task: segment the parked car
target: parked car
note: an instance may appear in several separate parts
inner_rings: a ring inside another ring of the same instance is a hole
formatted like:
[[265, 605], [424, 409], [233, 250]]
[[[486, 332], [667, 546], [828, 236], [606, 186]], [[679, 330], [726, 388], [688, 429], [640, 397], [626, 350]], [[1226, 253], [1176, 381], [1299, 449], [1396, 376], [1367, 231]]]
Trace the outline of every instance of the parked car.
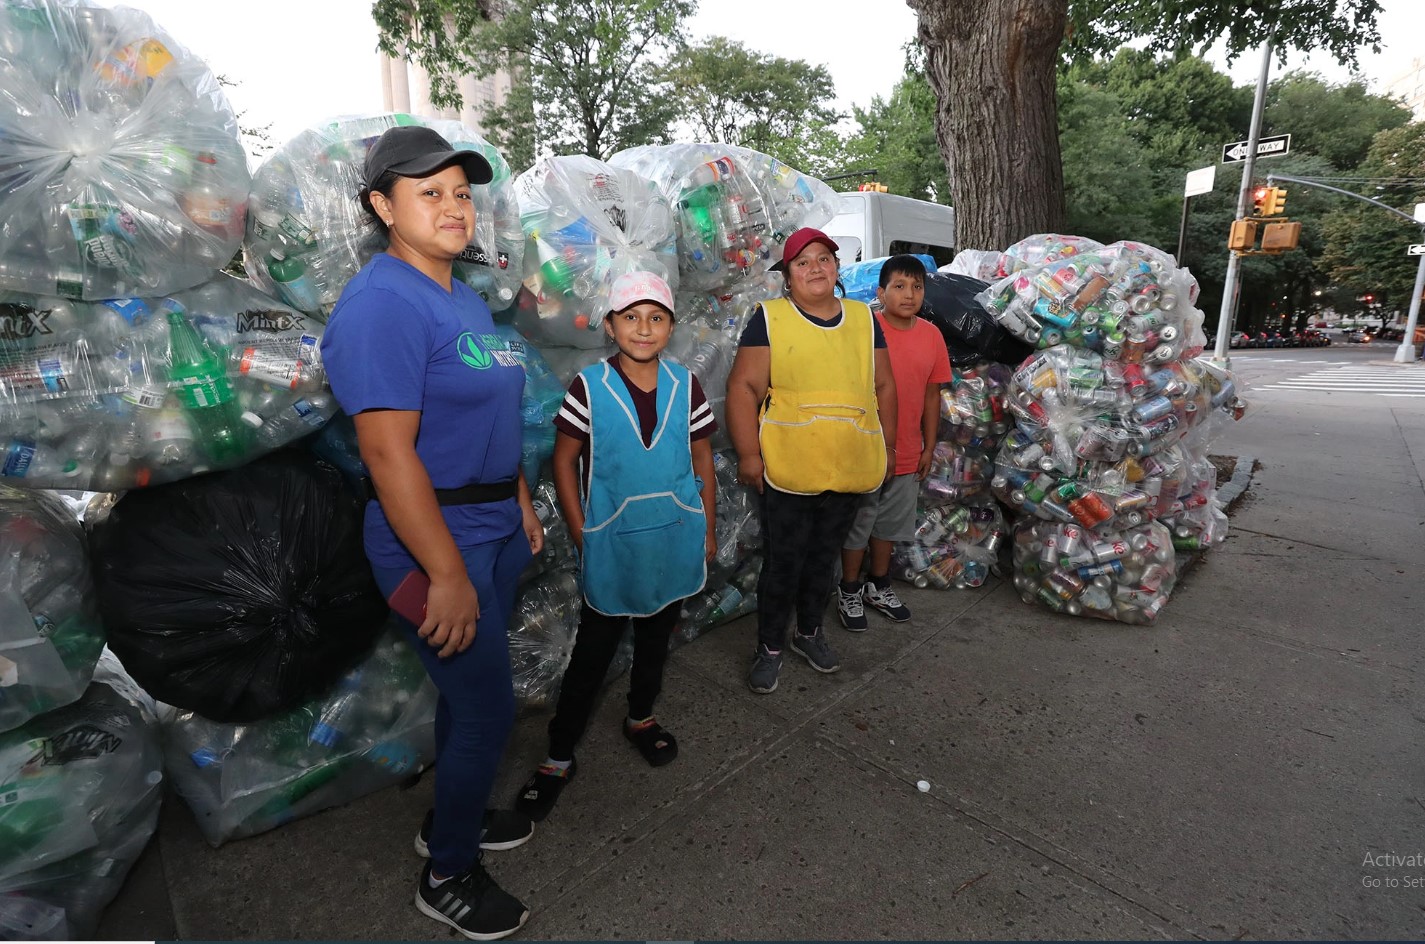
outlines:
[[1363, 329], [1358, 329], [1350, 332], [1346, 335], [1346, 340], [1353, 343], [1369, 343], [1374, 340], [1374, 336], [1369, 330]]
[[1246, 332], [1238, 330], [1232, 332], [1229, 341], [1230, 348], [1240, 348], [1248, 346], [1249, 336]]
[[1331, 342], [1330, 338], [1321, 331], [1313, 328], [1302, 331], [1303, 346], [1315, 347], [1328, 346]]

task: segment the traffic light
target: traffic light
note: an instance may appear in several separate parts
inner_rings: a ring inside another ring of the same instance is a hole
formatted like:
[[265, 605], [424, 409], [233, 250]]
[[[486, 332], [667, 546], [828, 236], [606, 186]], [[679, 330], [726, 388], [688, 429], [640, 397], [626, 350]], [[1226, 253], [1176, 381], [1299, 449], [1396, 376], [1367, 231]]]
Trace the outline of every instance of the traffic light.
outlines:
[[1232, 223], [1229, 237], [1228, 248], [1232, 250], [1249, 250], [1253, 248], [1256, 239], [1257, 223], [1252, 220], [1237, 220]]
[[873, 182], [864, 182], [859, 187], [860, 192], [888, 192], [888, 187], [884, 184]]
[[1271, 216], [1285, 213], [1285, 201], [1287, 193], [1284, 189], [1275, 187], [1267, 187], [1260, 205], [1260, 216]]
[[1268, 192], [1271, 188], [1264, 186], [1254, 188], [1252, 195], [1254, 212], [1253, 215], [1258, 216], [1264, 215], [1263, 211]]
[[1279, 252], [1292, 250], [1297, 248], [1300, 235], [1301, 223], [1297, 221], [1268, 223], [1264, 228], [1261, 247], [1264, 252]]

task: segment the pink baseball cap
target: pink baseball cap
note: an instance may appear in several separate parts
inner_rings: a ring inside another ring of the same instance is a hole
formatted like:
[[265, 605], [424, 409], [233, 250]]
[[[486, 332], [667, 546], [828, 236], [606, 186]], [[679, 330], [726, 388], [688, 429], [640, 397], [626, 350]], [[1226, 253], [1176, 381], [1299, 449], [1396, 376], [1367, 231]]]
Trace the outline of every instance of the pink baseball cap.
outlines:
[[615, 279], [610, 291], [610, 313], [617, 313], [643, 302], [651, 302], [664, 308], [670, 315], [674, 314], [674, 303], [673, 296], [666, 282], [656, 274], [644, 271], [638, 271], [624, 274]]

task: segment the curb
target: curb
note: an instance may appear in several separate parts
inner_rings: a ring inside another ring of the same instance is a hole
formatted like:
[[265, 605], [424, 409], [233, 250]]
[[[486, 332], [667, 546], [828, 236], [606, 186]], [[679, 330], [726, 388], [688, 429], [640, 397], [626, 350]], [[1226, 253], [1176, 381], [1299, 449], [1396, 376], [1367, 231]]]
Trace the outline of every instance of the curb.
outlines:
[[1227, 484], [1219, 488], [1217, 492], [1217, 501], [1224, 511], [1242, 497], [1250, 487], [1253, 476], [1253, 469], [1256, 461], [1254, 456], [1246, 455], [1241, 455], [1236, 458], [1233, 474]]

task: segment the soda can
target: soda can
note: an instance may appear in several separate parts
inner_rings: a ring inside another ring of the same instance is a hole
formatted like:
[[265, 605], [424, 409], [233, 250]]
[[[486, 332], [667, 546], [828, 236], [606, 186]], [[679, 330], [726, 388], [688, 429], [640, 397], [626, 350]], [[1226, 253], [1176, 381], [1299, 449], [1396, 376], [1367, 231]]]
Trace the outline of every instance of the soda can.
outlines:
[[1047, 567], [1051, 567], [1054, 563], [1061, 532], [1058, 528], [1044, 536], [1039, 556], [1040, 562]]
[[1089, 551], [1094, 561], [1100, 563], [1121, 558], [1130, 552], [1130, 544], [1121, 540], [1114, 541], [1103, 541], [1097, 542], [1090, 546]]
[[1120, 575], [1125, 571], [1122, 562], [1116, 559], [1100, 563], [1083, 566], [1076, 571], [1078, 577], [1085, 582], [1099, 576], [1115, 576]]
[[1167, 396], [1157, 395], [1139, 404], [1133, 409], [1132, 414], [1137, 422], [1143, 425], [1173, 412], [1173, 403]]
[[1083, 531], [1079, 526], [1072, 524], [1066, 524], [1060, 531], [1059, 549], [1065, 556], [1071, 556], [1079, 553], [1082, 548]]
[[1057, 569], [1050, 572], [1045, 582], [1059, 598], [1066, 601], [1079, 595], [1085, 589], [1085, 584], [1076, 574], [1065, 570]]
[[1056, 519], [1064, 523], [1072, 523], [1077, 520], [1067, 507], [1051, 498], [1045, 497], [1039, 504], [1039, 508], [1049, 519]]
[[917, 572], [923, 571], [931, 565], [932, 561], [928, 549], [922, 545], [917, 543], [905, 544], [905, 558], [908, 567]]

